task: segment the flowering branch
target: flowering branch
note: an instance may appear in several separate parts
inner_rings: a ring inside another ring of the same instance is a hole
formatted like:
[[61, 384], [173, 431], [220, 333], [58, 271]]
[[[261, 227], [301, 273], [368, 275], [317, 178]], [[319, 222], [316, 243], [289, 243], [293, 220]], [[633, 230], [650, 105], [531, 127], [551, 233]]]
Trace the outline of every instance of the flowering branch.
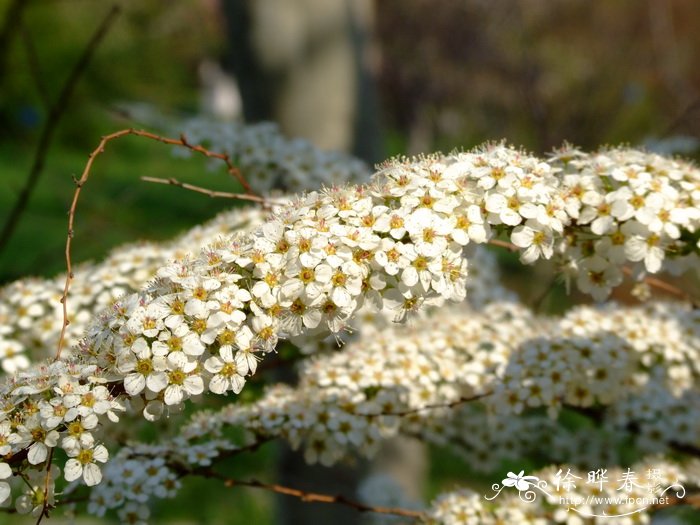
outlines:
[[358, 511], [407, 517], [419, 519], [425, 517], [424, 512], [407, 509], [392, 507], [372, 506], [350, 499], [342, 495], [334, 495], [305, 491], [277, 484], [261, 482], [257, 480], [240, 480], [223, 475], [210, 468], [196, 470], [192, 473], [211, 479], [217, 479], [223, 482], [225, 486], [230, 488], [238, 486], [257, 488], [293, 497], [307, 503], [338, 504], [353, 508]]
[[366, 414], [367, 417], [379, 417], [390, 416], [403, 417], [416, 414], [426, 410], [443, 409], [448, 409], [455, 408], [468, 403], [480, 400], [492, 395], [492, 392], [486, 392], [481, 394], [477, 394], [472, 396], [463, 396], [448, 402], [430, 403], [414, 408], [392, 412], [382, 412], [370, 414]]
[[[578, 265], [579, 287], [599, 298], [619, 284], [620, 268], [627, 260], [654, 272], [661, 270], [665, 258], [684, 257], [678, 264], [692, 265], [696, 254], [692, 236], [700, 219], [694, 208], [667, 217], [662, 207], [688, 203], [686, 182], [698, 177], [695, 169], [666, 159], [632, 162], [625, 157], [612, 165], [628, 166], [623, 173], [600, 174], [600, 170], [558, 177], [551, 165], [501, 145], [490, 145], [474, 152], [385, 164], [369, 186], [332, 188], [298, 198], [250, 233], [216, 241], [195, 258], [177, 261], [158, 270], [158, 278], [139, 294], [124, 296], [94, 322], [72, 360], [60, 360], [13, 377], [4, 387], [9, 452], [26, 453], [29, 464], [42, 466], [59, 441], [69, 457], [63, 472], [68, 482], [81, 478], [90, 486], [100, 483], [107, 449], [94, 441], [93, 431], [104, 418], [115, 420], [127, 397], [151, 420], [205, 392], [239, 394], [262, 356], [273, 351], [281, 338], [341, 334], [366, 304], [398, 321], [430, 304], [464, 300], [467, 288], [467, 244], [483, 244], [496, 235], [508, 235], [526, 263], [553, 256]], [[379, 437], [400, 430], [399, 413], [416, 414], [418, 406], [459, 404], [465, 392], [492, 391], [486, 402], [499, 414], [511, 416], [531, 407], [545, 407], [555, 416], [563, 402], [582, 406], [635, 402], [624, 390], [634, 388], [639, 397], [667, 390], [670, 405], [695, 394], [689, 384], [698, 372], [685, 369], [695, 347], [678, 342], [667, 366], [659, 366], [651, 378], [649, 364], [665, 363], [664, 340], [651, 343], [655, 333], [643, 319], [657, 317], [659, 338], [694, 323], [692, 315], [676, 305], [657, 312], [638, 312], [649, 332], [640, 350], [638, 337], [620, 335], [624, 312], [591, 312], [558, 322], [534, 319], [517, 305], [497, 305], [484, 319], [436, 317], [432, 322], [440, 329], [432, 335], [413, 333], [407, 345], [394, 336], [354, 355], [348, 348], [324, 362], [310, 360], [300, 396], [284, 386], [269, 390], [254, 407], [232, 402], [217, 423], [241, 424], [260, 435], [285, 435], [296, 444], [307, 443], [307, 460], [331, 464], [344, 453], [338, 445], [376, 447]], [[131, 133], [196, 150], [189, 143], [126, 129], [103, 139], [79, 181], [70, 216], [70, 232], [78, 195], [94, 159], [111, 139]], [[638, 185], [650, 174], [627, 180], [629, 168], [658, 164], [654, 184]], [[194, 458], [215, 456], [223, 443], [192, 444], [186, 452]], [[479, 336], [485, 324], [499, 321], [511, 331]], [[586, 182], [594, 194], [582, 199], [577, 184]], [[594, 202], [613, 203], [614, 219]], [[665, 187], [667, 202], [653, 196]], [[674, 165], [681, 173], [672, 177], [665, 175]], [[407, 418], [406, 425], [421, 425], [417, 418]], [[648, 380], [637, 386], [634, 381], [645, 373]], [[40, 410], [23, 410], [29, 402]]]
[[87, 182], [93, 164], [97, 156], [104, 152], [106, 145], [111, 141], [129, 135], [142, 137], [169, 145], [180, 146], [208, 157], [221, 160], [225, 163], [230, 174], [239, 180], [248, 193], [251, 201], [256, 197], [238, 168], [234, 166], [228, 154], [212, 152], [200, 145], [193, 145], [188, 142], [184, 135], [177, 139], [160, 136], [146, 131], [129, 128], [102, 137], [98, 146], [89, 156], [88, 161], [80, 178], [75, 181], [76, 188], [69, 211], [68, 226], [68, 233], [66, 242], [65, 253], [67, 272], [63, 293], [60, 300], [63, 311], [63, 322], [57, 346], [56, 359], [60, 357], [64, 342], [66, 329], [70, 322], [68, 318], [67, 305], [68, 294], [73, 276], [71, 258], [71, 246], [74, 233], [73, 225], [78, 202], [83, 185]]

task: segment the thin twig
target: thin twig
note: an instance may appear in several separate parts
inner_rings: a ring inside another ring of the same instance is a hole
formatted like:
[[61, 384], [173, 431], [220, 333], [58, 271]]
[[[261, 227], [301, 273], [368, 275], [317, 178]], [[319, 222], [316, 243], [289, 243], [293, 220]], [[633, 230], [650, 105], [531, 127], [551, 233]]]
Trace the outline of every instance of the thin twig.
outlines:
[[160, 184], [171, 185], [188, 190], [203, 194], [213, 198], [223, 198], [244, 200], [267, 204], [270, 202], [266, 199], [257, 195], [226, 192], [213, 190], [206, 188], [182, 182], [174, 178], [160, 178], [145, 176], [141, 176], [142, 181], [156, 183]]
[[488, 244], [499, 247], [504, 248], [512, 252], [516, 252], [520, 249], [519, 248], [513, 244], [509, 242], [496, 239], [492, 239], [488, 241]]
[[[643, 281], [651, 287], [667, 293], [690, 303], [695, 306], [697, 306], [697, 301], [687, 293], [681, 289], [667, 282], [655, 277], [645, 276]], [[628, 267], [623, 267], [622, 270], [628, 276], [633, 276], [633, 270]]]
[[118, 6], [114, 4], [92, 37], [70, 73], [63, 86], [56, 101], [51, 107], [45, 124], [42, 129], [32, 166], [22, 189], [12, 209], [7, 217], [0, 236], [0, 253], [5, 249], [16, 228], [42, 173], [46, 158], [55, 132], [65, 112], [77, 83], [89, 64], [96, 49], [105, 36], [120, 11]]
[[41, 511], [37, 518], [36, 525], [39, 525], [45, 516], [48, 517], [49, 503], [49, 496], [48, 498], [51, 472], [52, 461], [55, 449], [52, 447], [50, 449], [46, 464], [46, 472], [44, 481], [43, 498], [43, 502]]
[[423, 405], [423, 406], [396, 412], [388, 412], [373, 414], [365, 414], [359, 413], [356, 415], [367, 417], [396, 416], [402, 417], [418, 413], [424, 410], [428, 410], [444, 408], [452, 408], [467, 403], [479, 400], [492, 395], [492, 392], [485, 392], [485, 393], [473, 395], [468, 397], [464, 396], [450, 402], [442, 403], [435, 403]]
[[[63, 322], [57, 346], [55, 359], [59, 359], [65, 340], [65, 333], [70, 322], [68, 318], [67, 302], [68, 294], [73, 277], [71, 257], [71, 249], [74, 232], [74, 223], [77, 206], [82, 188], [87, 181], [95, 159], [105, 151], [107, 143], [125, 136], [136, 136], [145, 138], [168, 145], [183, 147], [207, 157], [222, 160], [226, 165], [230, 173], [243, 180], [243, 176], [227, 154], [213, 152], [200, 145], [193, 145], [188, 142], [184, 135], [177, 139], [162, 136], [143, 130], [128, 128], [103, 136], [98, 145], [90, 154], [87, 162], [80, 178], [74, 180], [76, 187], [68, 214], [68, 231], [65, 249], [65, 257], [67, 272], [63, 293], [60, 299], [63, 312]], [[249, 193], [250, 200], [266, 201], [256, 195]], [[245, 186], [249, 188], [247, 182]]]
[[533, 311], [537, 312], [541, 311], [541, 309], [546, 299], [554, 289], [554, 288], [557, 283], [557, 276], [555, 275], [547, 284], [540, 294], [534, 298], [531, 302], [531, 307]]
[[334, 495], [305, 491], [282, 485], [271, 483], [265, 483], [254, 479], [250, 480], [239, 480], [222, 475], [210, 468], [196, 470], [192, 472], [203, 477], [221, 480], [227, 488], [239, 486], [262, 489], [296, 498], [307, 503], [339, 504], [353, 508], [358, 511], [407, 517], [419, 519], [425, 517], [424, 513], [420, 511], [394, 507], [372, 506], [350, 499], [342, 495]]

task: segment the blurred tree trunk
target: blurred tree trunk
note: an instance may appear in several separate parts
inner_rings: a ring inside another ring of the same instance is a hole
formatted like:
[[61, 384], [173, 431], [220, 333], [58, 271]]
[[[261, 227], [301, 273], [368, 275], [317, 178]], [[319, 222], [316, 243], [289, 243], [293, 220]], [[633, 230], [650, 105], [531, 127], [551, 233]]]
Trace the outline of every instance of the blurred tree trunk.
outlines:
[[382, 158], [377, 98], [371, 71], [374, 51], [371, 39], [373, 19], [372, 0], [232, 0], [221, 2], [227, 25], [229, 51], [226, 65], [236, 76], [243, 100], [243, 110], [246, 121], [272, 120], [278, 123], [286, 135], [307, 139], [320, 148], [352, 152], [372, 164]]
[[[226, 64], [237, 79], [243, 101], [243, 111], [246, 121], [273, 120], [291, 137], [304, 137], [318, 147], [350, 152], [371, 164], [383, 159], [377, 97], [372, 70], [377, 60], [377, 50], [372, 40], [374, 8], [372, 0], [234, 0], [222, 2], [229, 38], [229, 53]], [[358, 483], [370, 469], [365, 463], [328, 468], [306, 465], [301, 455], [285, 447], [280, 451], [279, 478], [281, 483], [301, 488], [354, 497]], [[359, 524], [360, 516], [355, 510], [340, 506], [310, 505], [290, 498], [280, 497], [278, 501], [278, 523], [287, 525], [326, 523], [341, 525]], [[421, 496], [425, 467], [425, 451], [400, 440], [394, 445], [385, 447], [395, 452], [382, 460], [381, 466], [401, 474], [409, 493]]]

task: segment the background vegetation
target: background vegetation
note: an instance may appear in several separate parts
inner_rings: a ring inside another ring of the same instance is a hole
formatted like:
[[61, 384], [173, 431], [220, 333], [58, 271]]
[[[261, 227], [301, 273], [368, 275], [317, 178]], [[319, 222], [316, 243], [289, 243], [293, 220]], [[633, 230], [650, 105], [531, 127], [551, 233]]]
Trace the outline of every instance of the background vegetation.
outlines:
[[[592, 3], [585, 0], [509, 0], [501, 2], [478, 0], [378, 0], [373, 4], [372, 39], [369, 61], [377, 88], [383, 139], [377, 147], [387, 155], [466, 147], [501, 137], [541, 154], [567, 140], [588, 149], [604, 143], [659, 141], [683, 135], [686, 155], [694, 155], [700, 131], [700, 3], [693, 0], [619, 0]], [[14, 234], [0, 257], [0, 284], [28, 274], [50, 276], [62, 271], [67, 209], [74, 182], [101, 135], [134, 124], [119, 108], [121, 103], [144, 103], [169, 115], [191, 114], [200, 110], [199, 65], [204, 58], [225, 63], [233, 49], [216, 0], [127, 1], [74, 88], [46, 157], [45, 168]], [[5, 220], [27, 177], [48, 112], [73, 66], [110, 6], [87, 0], [0, 0], [0, 222]], [[140, 239], [165, 239], [212, 216], [233, 203], [139, 181], [139, 176], [172, 177], [218, 189], [237, 190], [221, 172], [210, 173], [201, 159], [180, 160], [171, 156], [167, 147], [130, 137], [110, 146], [110, 151], [99, 159], [78, 212], [74, 260], [101, 259], [111, 247]], [[166, 522], [176, 519], [210, 522], [263, 523], [273, 520], [268, 496], [246, 490], [233, 491], [191, 483], [185, 496], [155, 512]], [[429, 496], [460, 478], [467, 467], [443, 451], [434, 455], [429, 486]], [[275, 452], [270, 446], [231, 468], [264, 475], [272, 469]], [[545, 307], [554, 308], [562, 291], [557, 289]], [[534, 297], [543, 291], [537, 287], [522, 292]], [[209, 495], [205, 506], [198, 498], [204, 489]], [[507, 274], [514, 267], [504, 255]]]

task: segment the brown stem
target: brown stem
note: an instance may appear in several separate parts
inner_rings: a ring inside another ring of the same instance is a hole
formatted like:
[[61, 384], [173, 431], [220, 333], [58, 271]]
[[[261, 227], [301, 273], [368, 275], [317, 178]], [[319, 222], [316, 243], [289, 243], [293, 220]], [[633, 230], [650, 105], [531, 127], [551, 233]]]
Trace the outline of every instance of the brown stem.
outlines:
[[[645, 276], [643, 281], [651, 287], [667, 293], [697, 306], [697, 301], [683, 290], [665, 281], [655, 277], [649, 276]], [[623, 271], [627, 276], [631, 276], [633, 272], [629, 267], [623, 267]]]
[[45, 124], [42, 129], [32, 166], [18, 197], [12, 209], [8, 215], [0, 235], [0, 253], [5, 249], [16, 228], [42, 173], [45, 162], [55, 131], [61, 120], [72, 96], [75, 86], [87, 67], [96, 49], [108, 31], [121, 9], [115, 4], [104, 19], [83, 51], [64, 84], [56, 101], [51, 107]]
[[212, 468], [198, 469], [192, 473], [208, 478], [221, 480], [227, 488], [239, 486], [262, 489], [296, 498], [308, 503], [338, 504], [353, 508], [360, 512], [369, 512], [407, 517], [419, 519], [425, 517], [424, 513], [420, 511], [394, 507], [372, 506], [350, 499], [342, 495], [334, 495], [305, 491], [282, 485], [271, 483], [265, 483], [254, 479], [250, 480], [241, 480], [230, 478], [216, 472]]
[[488, 244], [499, 247], [504, 248], [512, 252], [516, 252], [520, 249], [519, 248], [513, 244], [509, 242], [496, 239], [492, 239], [488, 241]]
[[145, 176], [141, 176], [142, 181], [156, 183], [160, 184], [171, 185], [188, 190], [203, 194], [213, 198], [224, 198], [244, 200], [266, 204], [270, 201], [262, 197], [256, 195], [235, 193], [212, 190], [210, 189], [182, 182], [174, 178], [160, 178]]
[[358, 415], [368, 417], [395, 416], [401, 417], [411, 415], [426, 410], [445, 408], [452, 408], [467, 403], [479, 400], [492, 395], [492, 392], [486, 392], [481, 394], [477, 394], [468, 397], [463, 396], [451, 402], [427, 404], [420, 407], [394, 412], [390, 412], [374, 414], [356, 414]]

